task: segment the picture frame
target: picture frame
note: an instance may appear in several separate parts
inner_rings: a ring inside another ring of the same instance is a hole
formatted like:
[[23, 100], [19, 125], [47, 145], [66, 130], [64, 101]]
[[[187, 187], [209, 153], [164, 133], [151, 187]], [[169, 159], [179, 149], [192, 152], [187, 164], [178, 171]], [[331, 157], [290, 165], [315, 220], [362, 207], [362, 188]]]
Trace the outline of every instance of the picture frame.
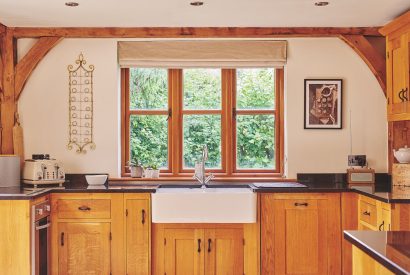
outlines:
[[304, 129], [342, 129], [342, 107], [343, 83], [342, 79], [304, 79]]

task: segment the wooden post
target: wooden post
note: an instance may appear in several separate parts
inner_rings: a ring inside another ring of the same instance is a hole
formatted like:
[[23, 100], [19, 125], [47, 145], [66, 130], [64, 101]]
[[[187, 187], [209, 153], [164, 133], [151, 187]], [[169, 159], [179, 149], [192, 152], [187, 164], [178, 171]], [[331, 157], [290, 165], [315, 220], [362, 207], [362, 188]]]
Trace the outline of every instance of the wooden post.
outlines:
[[13, 36], [13, 31], [7, 28], [1, 45], [2, 50], [1, 55], [3, 67], [3, 89], [0, 108], [1, 112], [0, 118], [1, 126], [1, 154], [13, 154], [13, 128], [15, 120], [16, 107], [14, 83], [14, 71], [16, 59], [16, 44], [15, 39]]

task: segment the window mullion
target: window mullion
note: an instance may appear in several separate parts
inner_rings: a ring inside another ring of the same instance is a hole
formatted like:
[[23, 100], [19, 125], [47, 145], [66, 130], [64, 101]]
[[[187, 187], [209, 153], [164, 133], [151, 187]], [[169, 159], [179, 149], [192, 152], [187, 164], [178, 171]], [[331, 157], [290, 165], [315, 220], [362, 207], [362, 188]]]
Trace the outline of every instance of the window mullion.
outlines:
[[224, 84], [222, 92], [223, 94], [223, 103], [222, 107], [223, 111], [223, 125], [222, 134], [223, 146], [222, 150], [223, 154], [223, 161], [224, 165], [223, 168], [229, 177], [231, 175], [234, 169], [234, 138], [235, 136], [233, 130], [235, 128], [233, 115], [235, 87], [235, 76], [236, 74], [234, 69], [224, 69], [222, 75], [222, 80]]
[[172, 139], [171, 151], [172, 161], [172, 175], [176, 176], [180, 173], [182, 166], [182, 137], [183, 139], [182, 130], [182, 73], [182, 69], [170, 69], [170, 87], [171, 91], [170, 91], [172, 115], [171, 122], [172, 126], [172, 130], [170, 134], [170, 138]]

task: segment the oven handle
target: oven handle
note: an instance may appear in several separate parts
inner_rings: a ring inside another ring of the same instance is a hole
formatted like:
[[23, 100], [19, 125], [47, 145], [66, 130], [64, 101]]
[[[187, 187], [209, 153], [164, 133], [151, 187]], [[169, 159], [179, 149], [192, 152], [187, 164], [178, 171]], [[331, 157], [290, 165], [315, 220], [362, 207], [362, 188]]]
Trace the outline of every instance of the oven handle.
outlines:
[[41, 230], [47, 228], [51, 226], [51, 223], [47, 223], [46, 225], [38, 226], [35, 227], [36, 230]]

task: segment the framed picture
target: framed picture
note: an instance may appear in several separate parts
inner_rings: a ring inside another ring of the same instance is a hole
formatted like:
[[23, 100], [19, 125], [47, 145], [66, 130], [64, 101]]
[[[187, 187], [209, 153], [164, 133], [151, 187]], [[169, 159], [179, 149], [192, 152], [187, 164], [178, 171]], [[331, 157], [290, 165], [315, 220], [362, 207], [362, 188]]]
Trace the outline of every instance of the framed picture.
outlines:
[[305, 79], [304, 86], [305, 91], [304, 96], [304, 129], [342, 129], [342, 79]]

